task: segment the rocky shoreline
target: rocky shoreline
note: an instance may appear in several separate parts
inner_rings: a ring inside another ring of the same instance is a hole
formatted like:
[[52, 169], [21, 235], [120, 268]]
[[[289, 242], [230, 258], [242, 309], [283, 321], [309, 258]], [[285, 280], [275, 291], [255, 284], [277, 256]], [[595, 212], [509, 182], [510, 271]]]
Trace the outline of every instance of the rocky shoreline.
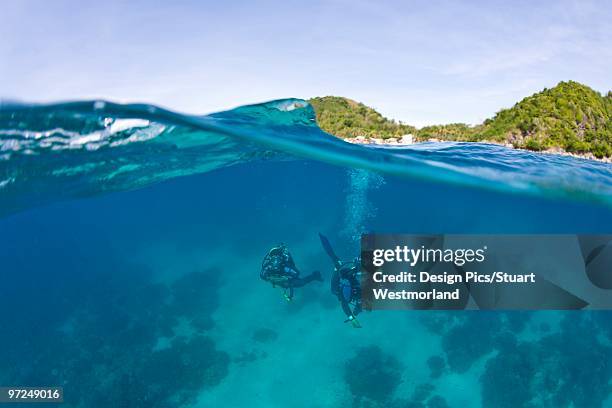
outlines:
[[[413, 135], [406, 135], [400, 138], [389, 138], [385, 139], [379, 138], [369, 138], [361, 136], [354, 138], [343, 138], [344, 141], [355, 144], [373, 144], [378, 145], [401, 146], [424, 142], [447, 142], [443, 140], [432, 138], [425, 141], [415, 141]], [[598, 158], [591, 153], [576, 153], [568, 152], [561, 148], [552, 148], [542, 151], [535, 151], [516, 147], [510, 143], [502, 143], [495, 141], [490, 141], [484, 140], [477, 143], [483, 143], [494, 144], [514, 149], [522, 150], [538, 154], [553, 154], [573, 157], [583, 159], [607, 163], [612, 163], [612, 157]]]

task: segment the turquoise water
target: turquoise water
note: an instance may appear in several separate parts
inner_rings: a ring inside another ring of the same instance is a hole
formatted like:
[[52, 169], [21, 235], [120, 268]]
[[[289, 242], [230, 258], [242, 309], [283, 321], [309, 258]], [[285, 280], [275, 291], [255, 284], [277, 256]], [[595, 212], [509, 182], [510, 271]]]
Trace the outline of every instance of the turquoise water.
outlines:
[[[319, 245], [317, 232], [328, 235], [342, 259], [358, 254], [358, 237], [362, 232], [445, 233], [611, 233], [612, 221], [612, 165], [553, 155], [538, 155], [492, 145], [451, 143], [386, 148], [349, 145], [318, 130], [311, 109], [304, 101], [291, 99], [205, 116], [186, 116], [145, 105], [118, 105], [106, 102], [83, 102], [42, 106], [3, 104], [0, 110], [0, 240], [1, 271], [0, 304], [6, 315], [0, 324], [0, 385], [62, 385], [67, 407], [280, 406], [323, 407], [611, 407], [612, 314], [604, 312], [452, 312], [380, 311], [362, 314], [362, 330], [350, 328], [329, 288], [331, 265]], [[279, 291], [259, 279], [260, 262], [268, 249], [279, 242], [287, 243], [301, 271], [321, 270], [326, 280], [297, 290], [294, 301], [287, 304]]]

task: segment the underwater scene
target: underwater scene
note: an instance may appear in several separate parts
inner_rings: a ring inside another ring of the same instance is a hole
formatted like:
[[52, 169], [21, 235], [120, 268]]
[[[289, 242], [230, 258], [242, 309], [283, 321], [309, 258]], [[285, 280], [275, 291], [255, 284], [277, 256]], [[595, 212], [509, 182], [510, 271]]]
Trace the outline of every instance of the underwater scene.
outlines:
[[[203, 116], [186, 115], [147, 105], [122, 105], [101, 101], [37, 105], [6, 103], [0, 105], [0, 305], [5, 317], [0, 322], [0, 386], [63, 386], [65, 407], [351, 407], [360, 408], [529, 407], [612, 407], [612, 311], [364, 311], [359, 315], [360, 329], [350, 324], [329, 285], [334, 265], [321, 243], [319, 234], [326, 236], [340, 260], [358, 257], [362, 233], [551, 234], [610, 233], [612, 228], [612, 164], [564, 156], [539, 154], [482, 143], [423, 143], [406, 146], [364, 146], [348, 144], [318, 129], [311, 106], [301, 99], [286, 99]], [[260, 278], [264, 256], [281, 243], [286, 245], [301, 276], [317, 276], [287, 296], [287, 291]]]

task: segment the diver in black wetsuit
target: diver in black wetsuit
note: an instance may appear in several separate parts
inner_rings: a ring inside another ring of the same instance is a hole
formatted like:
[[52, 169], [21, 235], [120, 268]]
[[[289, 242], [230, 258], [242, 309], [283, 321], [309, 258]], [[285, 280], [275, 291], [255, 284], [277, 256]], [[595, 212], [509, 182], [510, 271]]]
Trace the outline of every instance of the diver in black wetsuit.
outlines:
[[285, 290], [283, 295], [287, 301], [291, 301], [294, 293], [294, 288], [303, 286], [313, 281], [323, 281], [319, 271], [315, 271], [311, 274], [301, 279], [300, 274], [288, 249], [284, 243], [270, 249], [270, 250], [263, 260], [260, 275], [261, 279], [272, 283], [273, 287], [279, 286], [289, 291]]
[[331, 280], [331, 291], [338, 299], [344, 312], [347, 316], [346, 322], [351, 322], [356, 329], [361, 327], [356, 317], [362, 310], [360, 272], [360, 259], [356, 258], [351, 261], [341, 262], [334, 252], [327, 238], [321, 234], [319, 234], [321, 242], [326, 252], [331, 259], [334, 265], [334, 270]]

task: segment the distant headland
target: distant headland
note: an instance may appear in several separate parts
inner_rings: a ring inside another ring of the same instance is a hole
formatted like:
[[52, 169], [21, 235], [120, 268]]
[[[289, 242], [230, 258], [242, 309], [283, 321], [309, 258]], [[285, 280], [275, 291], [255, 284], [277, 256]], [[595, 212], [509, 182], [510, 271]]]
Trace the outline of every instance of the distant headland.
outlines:
[[365, 105], [347, 98], [335, 96], [317, 97], [309, 100], [315, 111], [318, 124], [323, 130], [351, 142], [360, 143], [399, 144], [427, 141], [454, 141], [498, 143], [511, 147], [549, 153], [567, 154], [612, 162], [612, 90], [604, 96], [585, 85], [572, 81], [567, 81], [525, 98], [510, 108], [499, 111], [494, 117], [474, 126], [462, 123], [428, 126], [419, 128], [383, 117], [380, 113]]

